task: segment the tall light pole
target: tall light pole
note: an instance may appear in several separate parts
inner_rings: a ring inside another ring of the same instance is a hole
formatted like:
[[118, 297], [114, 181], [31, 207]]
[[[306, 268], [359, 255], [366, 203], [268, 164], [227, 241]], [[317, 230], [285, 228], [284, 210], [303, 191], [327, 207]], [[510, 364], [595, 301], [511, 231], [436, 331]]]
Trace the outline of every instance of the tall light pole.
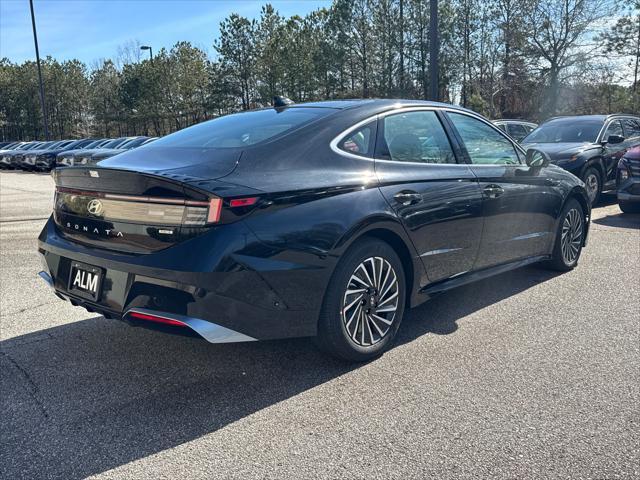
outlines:
[[152, 47], [150, 46], [145, 45], [140, 47], [141, 50], [149, 50], [150, 58], [151, 62], [153, 60]]
[[438, 83], [439, 71], [439, 46], [438, 23], [438, 0], [430, 0], [430, 27], [429, 31], [430, 47], [430, 64], [429, 68], [430, 72], [430, 100], [435, 101], [439, 101], [439, 87]]
[[40, 63], [39, 50], [36, 29], [35, 17], [34, 13], [33, 0], [30, 0], [30, 8], [35, 48], [39, 81], [40, 96], [43, 115], [44, 131], [45, 136], [45, 140], [48, 141], [49, 139], [48, 122], [43, 82]]

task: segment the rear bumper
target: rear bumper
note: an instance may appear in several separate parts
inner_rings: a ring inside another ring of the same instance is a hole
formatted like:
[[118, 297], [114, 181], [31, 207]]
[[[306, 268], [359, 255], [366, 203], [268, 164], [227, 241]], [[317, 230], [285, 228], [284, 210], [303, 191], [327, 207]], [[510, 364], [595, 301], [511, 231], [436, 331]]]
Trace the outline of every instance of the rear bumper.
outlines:
[[[77, 244], [59, 236], [54, 221], [50, 218], [39, 237], [39, 249], [43, 262], [43, 271], [40, 275], [60, 298], [109, 318], [121, 319], [137, 325], [151, 326], [131, 318], [131, 312], [148, 312], [181, 322], [208, 341], [219, 342], [261, 340], [316, 335], [319, 309], [330, 270], [316, 265], [286, 264], [271, 258], [276, 252], [259, 243], [242, 222], [229, 225], [225, 237], [204, 235], [155, 253], [134, 255], [116, 253]], [[97, 301], [84, 298], [70, 292], [68, 286], [72, 261], [81, 262], [101, 268], [103, 272], [102, 290]]]

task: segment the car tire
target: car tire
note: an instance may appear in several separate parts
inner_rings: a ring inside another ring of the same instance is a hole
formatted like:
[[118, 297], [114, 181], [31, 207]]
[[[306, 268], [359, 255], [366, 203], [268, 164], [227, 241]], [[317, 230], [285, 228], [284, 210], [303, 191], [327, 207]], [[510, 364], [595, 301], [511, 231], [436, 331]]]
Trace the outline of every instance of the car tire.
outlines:
[[578, 263], [581, 253], [586, 230], [585, 217], [583, 209], [579, 202], [571, 197], [566, 203], [560, 216], [551, 260], [545, 263], [548, 268], [558, 271], [568, 271], [573, 269]]
[[599, 199], [600, 195], [602, 191], [602, 180], [601, 175], [598, 169], [593, 167], [589, 167], [584, 173], [582, 179], [585, 184], [589, 198], [591, 202], [591, 206], [596, 205]]
[[322, 350], [340, 359], [351, 362], [363, 362], [376, 358], [391, 346], [402, 320], [405, 308], [406, 290], [405, 274], [401, 260], [392, 247], [383, 241], [372, 238], [366, 238], [351, 246], [340, 260], [332, 276], [326, 291], [322, 309], [319, 319], [316, 343]]
[[618, 200], [619, 207], [623, 213], [640, 213], [640, 202], [632, 202]]

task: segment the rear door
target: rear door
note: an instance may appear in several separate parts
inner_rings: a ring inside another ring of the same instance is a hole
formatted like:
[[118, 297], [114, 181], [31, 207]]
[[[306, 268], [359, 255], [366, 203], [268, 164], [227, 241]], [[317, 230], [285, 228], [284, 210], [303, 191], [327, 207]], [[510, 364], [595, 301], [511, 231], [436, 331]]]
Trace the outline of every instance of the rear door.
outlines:
[[476, 116], [462, 112], [447, 111], [447, 116], [461, 145], [467, 162], [478, 179], [483, 198], [484, 230], [477, 260], [473, 269], [480, 269], [532, 256], [548, 254], [554, 235], [555, 218], [561, 208], [563, 196], [559, 188], [560, 178], [552, 168], [529, 168], [524, 161], [524, 156], [511, 140], [491, 124]]
[[443, 122], [442, 113], [436, 109], [407, 109], [380, 116], [378, 126], [375, 159], [376, 173], [379, 179], [381, 192], [398, 215], [421, 257], [430, 281], [436, 282], [471, 270], [477, 254], [482, 233], [482, 198], [478, 183], [469, 166], [457, 162], [457, 144], [452, 142]]

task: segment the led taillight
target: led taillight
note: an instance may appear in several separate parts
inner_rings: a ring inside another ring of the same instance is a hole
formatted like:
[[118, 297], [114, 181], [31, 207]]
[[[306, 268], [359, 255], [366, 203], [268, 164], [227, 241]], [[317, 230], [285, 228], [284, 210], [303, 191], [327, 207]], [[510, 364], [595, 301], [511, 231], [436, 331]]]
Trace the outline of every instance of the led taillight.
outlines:
[[137, 312], [132, 312], [127, 315], [130, 317], [137, 320], [149, 321], [162, 324], [176, 326], [185, 327], [186, 324], [180, 321], [169, 318]]
[[96, 192], [81, 191], [63, 188], [56, 188], [55, 210], [63, 213], [108, 221], [115, 221], [144, 224], [174, 226], [202, 226], [218, 222], [221, 216], [222, 199], [215, 197], [205, 201], [183, 199], [112, 194]]

